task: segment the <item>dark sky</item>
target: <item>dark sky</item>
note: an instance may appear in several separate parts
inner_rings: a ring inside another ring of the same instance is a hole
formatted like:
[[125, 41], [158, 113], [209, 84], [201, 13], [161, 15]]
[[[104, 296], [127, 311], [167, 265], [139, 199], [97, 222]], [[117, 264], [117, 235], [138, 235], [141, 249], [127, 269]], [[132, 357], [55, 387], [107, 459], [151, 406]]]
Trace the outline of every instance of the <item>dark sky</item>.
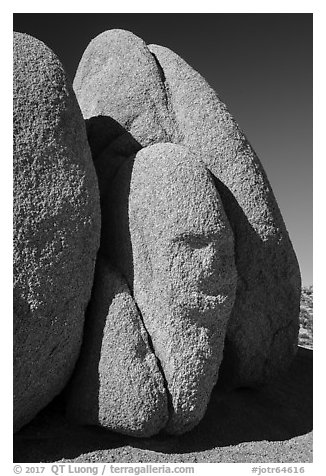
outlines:
[[131, 31], [148, 42], [165, 46], [173, 50], [204, 76], [226, 104], [256, 151], [267, 173], [298, 257], [304, 285], [312, 284], [312, 159], [312, 14], [222, 14], [216, 13], [196, 14], [14, 14], [14, 30], [27, 33], [41, 40], [53, 50], [61, 60], [69, 76], [73, 78], [80, 59], [90, 40], [105, 30], [119, 28]]

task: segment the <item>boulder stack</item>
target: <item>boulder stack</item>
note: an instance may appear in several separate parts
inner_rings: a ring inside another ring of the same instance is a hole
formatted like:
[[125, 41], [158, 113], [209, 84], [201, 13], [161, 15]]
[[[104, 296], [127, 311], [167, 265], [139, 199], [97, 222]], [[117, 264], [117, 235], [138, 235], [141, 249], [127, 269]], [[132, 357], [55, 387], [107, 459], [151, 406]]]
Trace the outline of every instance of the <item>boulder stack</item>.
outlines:
[[[298, 263], [282, 217], [270, 184], [259, 160], [246, 138], [225, 106], [201, 75], [176, 54], [168, 49], [157, 45], [146, 46], [142, 40], [131, 33], [120, 30], [111, 30], [101, 34], [89, 44], [81, 61], [73, 84], [85, 118], [92, 120], [91, 116], [109, 116], [116, 121], [144, 147], [157, 142], [170, 142], [190, 149], [189, 160], [196, 156], [203, 161], [212, 176], [234, 235], [235, 261], [238, 274], [236, 297], [228, 327], [221, 376], [223, 381], [233, 386], [250, 386], [263, 384], [288, 367], [296, 351], [301, 281]], [[92, 96], [89, 92], [97, 81], [101, 86]], [[155, 127], [155, 134], [147, 122], [149, 116]], [[125, 106], [127, 100], [132, 104], [132, 111]]]
[[179, 56], [163, 46], [149, 45], [132, 33], [121, 30], [110, 30], [93, 39], [81, 59], [74, 82], [74, 89], [86, 124], [87, 136], [93, 159], [92, 165], [83, 121], [73, 93], [57, 59], [49, 49], [35, 39], [19, 34], [15, 38], [15, 158], [15, 404], [18, 428], [28, 420], [64, 387], [76, 362], [82, 338], [85, 309], [90, 297], [95, 257], [99, 242], [99, 202], [101, 209], [101, 238], [93, 290], [88, 308], [81, 353], [66, 394], [68, 417], [81, 424], [92, 424], [137, 437], [150, 436], [163, 430], [172, 434], [181, 434], [192, 429], [203, 418], [214, 385], [231, 387], [263, 385], [288, 368], [297, 348], [301, 279], [297, 260], [273, 192], [259, 159], [226, 107], [205, 80]]

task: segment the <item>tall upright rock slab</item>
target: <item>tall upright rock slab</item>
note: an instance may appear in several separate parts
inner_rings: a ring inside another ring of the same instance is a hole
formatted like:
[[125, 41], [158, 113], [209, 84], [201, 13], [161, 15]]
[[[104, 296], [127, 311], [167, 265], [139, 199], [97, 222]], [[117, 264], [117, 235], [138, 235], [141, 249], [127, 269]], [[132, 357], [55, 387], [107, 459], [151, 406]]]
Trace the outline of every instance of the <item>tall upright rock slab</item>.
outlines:
[[301, 283], [299, 266], [281, 214], [268, 179], [258, 158], [246, 138], [225, 106], [203, 78], [180, 57], [169, 49], [151, 44], [149, 48], [154, 55], [163, 72], [164, 84], [169, 93], [169, 107], [173, 110], [178, 128], [178, 135], [175, 139], [195, 151], [203, 160], [213, 175], [235, 237], [235, 256], [238, 275], [237, 295], [228, 327], [224, 363], [222, 370], [223, 378], [233, 384], [246, 386], [265, 383], [289, 365], [297, 349], [298, 323]]
[[85, 311], [91, 292], [96, 255], [100, 236], [100, 214], [98, 184], [87, 140], [84, 122], [73, 91], [67, 79], [62, 66], [53, 52], [40, 41], [26, 34], [14, 33], [14, 40], [14, 275], [14, 429], [17, 430], [30, 420], [61, 391], [70, 377], [80, 350], [82, 338]]
[[[211, 176], [202, 162], [185, 147], [169, 143], [163, 143], [144, 148], [128, 160], [124, 161], [111, 183], [106, 199], [106, 215], [104, 219], [109, 225], [103, 228], [101, 248], [127, 279], [162, 371], [169, 396], [169, 419], [165, 429], [168, 433], [181, 434], [197, 425], [206, 411], [212, 390], [217, 380], [219, 367], [222, 359], [226, 327], [234, 302], [237, 278], [234, 260], [234, 250], [233, 235]], [[101, 207], [105, 216], [105, 200]]]

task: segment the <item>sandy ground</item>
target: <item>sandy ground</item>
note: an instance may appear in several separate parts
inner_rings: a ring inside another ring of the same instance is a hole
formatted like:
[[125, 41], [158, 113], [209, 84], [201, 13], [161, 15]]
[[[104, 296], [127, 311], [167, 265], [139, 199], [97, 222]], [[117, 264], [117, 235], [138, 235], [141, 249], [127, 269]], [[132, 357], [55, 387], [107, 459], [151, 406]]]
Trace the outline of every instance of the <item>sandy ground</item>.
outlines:
[[14, 462], [52, 462], [56, 461], [75, 462], [188, 462], [215, 463], [219, 462], [284, 463], [288, 462], [299, 463], [312, 462], [312, 350], [299, 347], [297, 356], [290, 369], [284, 377], [261, 390], [244, 389], [223, 393], [215, 389], [205, 416], [201, 423], [192, 431], [182, 436], [173, 437], [162, 434], [148, 439], [140, 439], [124, 436], [93, 427], [80, 427], [70, 424], [64, 417], [63, 397], [57, 398], [30, 423], [14, 436]]

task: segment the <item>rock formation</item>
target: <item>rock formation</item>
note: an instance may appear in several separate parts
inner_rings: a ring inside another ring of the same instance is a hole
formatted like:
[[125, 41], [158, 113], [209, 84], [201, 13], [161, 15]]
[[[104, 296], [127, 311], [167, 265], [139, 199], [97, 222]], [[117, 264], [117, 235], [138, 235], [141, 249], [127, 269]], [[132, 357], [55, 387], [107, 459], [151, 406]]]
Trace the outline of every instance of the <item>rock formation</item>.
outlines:
[[[74, 82], [74, 89], [86, 124], [87, 136], [98, 180], [101, 210], [101, 239], [93, 291], [87, 313], [82, 350], [73, 376], [66, 392], [68, 417], [82, 424], [95, 424], [132, 436], [150, 436], [162, 430], [179, 435], [193, 428], [203, 417], [214, 385], [238, 387], [262, 385], [288, 368], [296, 351], [301, 282], [298, 263], [277, 203], [260, 161], [228, 110], [204, 79], [175, 53], [161, 46], [149, 45], [132, 33], [121, 30], [110, 30], [93, 39], [81, 59]], [[99, 232], [98, 191], [80, 112], [60, 64], [50, 50], [36, 40], [20, 34], [15, 37], [15, 280], [15, 353], [16, 411], [18, 428], [60, 391], [70, 375], [80, 348], [84, 311], [90, 295]]]
[[124, 280], [118, 271], [114, 270], [105, 257], [99, 254], [97, 262], [92, 296], [87, 313], [83, 343], [81, 353], [69, 390], [67, 413], [70, 419], [82, 424], [98, 424], [105, 428], [134, 436], [150, 436], [161, 430], [166, 424], [168, 417], [167, 397], [162, 374], [160, 372], [156, 358], [150, 347], [147, 333], [144, 327], [136, 305]]
[[90, 297], [96, 254], [99, 244], [100, 222], [99, 196], [96, 176], [87, 140], [85, 125], [73, 91], [67, 80], [60, 62], [50, 49], [41, 42], [25, 34], [14, 33], [14, 283], [14, 429], [17, 430], [31, 419], [62, 390], [70, 377], [80, 350], [82, 339], [85, 309]]
[[300, 273], [296, 257], [275, 198], [260, 161], [227, 109], [204, 79], [176, 54], [166, 48], [153, 45], [149, 47], [163, 71], [166, 88], [169, 92], [170, 107], [173, 111], [182, 143], [198, 153], [213, 175], [235, 237], [235, 256], [238, 278], [237, 295], [228, 327], [224, 362], [221, 370], [224, 379], [235, 385], [249, 386], [266, 383], [281, 371], [285, 370], [291, 362], [297, 347], [298, 323], [301, 283]]
[[195, 426], [204, 415], [212, 389], [216, 382], [223, 349], [227, 322], [233, 305], [236, 287], [236, 272], [234, 264], [233, 236], [212, 178], [202, 162], [192, 155], [189, 150], [182, 146], [166, 143], [143, 148], [135, 157], [124, 162], [109, 185], [110, 189], [102, 206], [104, 223], [101, 248], [115, 265], [119, 267], [127, 280], [139, 309], [164, 375], [170, 400], [169, 421], [166, 430], [172, 433], [181, 433]]
[[90, 42], [84, 53], [74, 80], [74, 88], [85, 119], [100, 115], [111, 117], [131, 133], [134, 138], [143, 146], [154, 143], [167, 141], [171, 135], [174, 124], [166, 107], [166, 99], [165, 90], [160, 77], [160, 72], [152, 55], [144, 41], [127, 31], [119, 30], [111, 30], [103, 33]]
[[[184, 145], [204, 162], [213, 177], [235, 237], [235, 257], [238, 279], [236, 298], [228, 327], [221, 378], [230, 385], [248, 386], [264, 384], [288, 366], [296, 351], [301, 281], [297, 260], [274, 195], [260, 161], [225, 106], [203, 78], [176, 54], [166, 48], [154, 45], [147, 47], [143, 41], [131, 33], [120, 30], [112, 30], [101, 34], [89, 44], [81, 61], [73, 84], [85, 118], [92, 120], [91, 116], [109, 116], [121, 124], [143, 147], [160, 141]], [[94, 91], [96, 81], [101, 86]], [[148, 127], [149, 120], [156, 128]]]

